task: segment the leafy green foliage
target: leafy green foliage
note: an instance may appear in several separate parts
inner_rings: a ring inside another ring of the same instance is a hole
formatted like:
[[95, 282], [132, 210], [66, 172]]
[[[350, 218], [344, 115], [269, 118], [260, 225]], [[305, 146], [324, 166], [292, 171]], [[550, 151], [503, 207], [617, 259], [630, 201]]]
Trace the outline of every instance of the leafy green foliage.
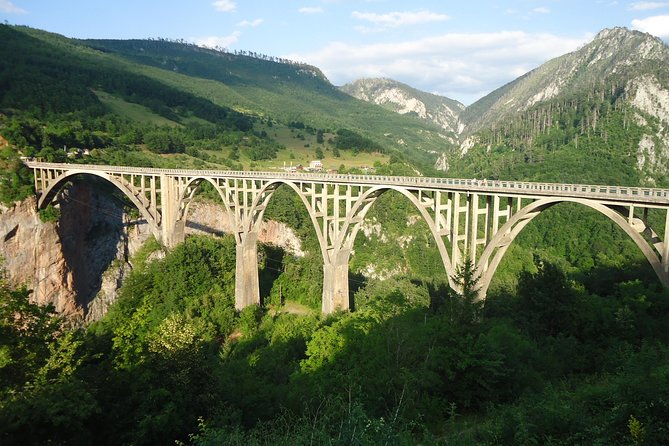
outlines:
[[88, 386], [80, 381], [76, 375], [87, 356], [82, 350], [82, 333], [77, 330], [69, 330], [55, 313], [53, 306], [42, 307], [28, 301], [29, 293], [26, 289], [13, 290], [2, 278], [0, 282], [0, 438], [4, 444], [40, 443], [47, 439], [61, 443], [67, 441], [78, 443], [90, 441], [89, 433], [84, 428], [85, 420], [97, 412], [97, 404]]
[[56, 208], [49, 204], [45, 209], [37, 211], [42, 222], [57, 222], [60, 217], [60, 209]]
[[[667, 442], [669, 386], [666, 374], [669, 310], [667, 290], [654, 289], [636, 281], [611, 285], [612, 293], [603, 297], [589, 293], [551, 262], [537, 258], [534, 270], [520, 275], [517, 294], [490, 295], [483, 308], [474, 301], [476, 281], [465, 263], [453, 279], [463, 285], [460, 295], [434, 284], [402, 278], [364, 283], [355, 294], [356, 311], [319, 318], [311, 314], [292, 314], [276, 303], [270, 311], [253, 305], [236, 314], [233, 304], [235, 248], [233, 238], [192, 237], [159, 260], [144, 261], [156, 245], [148, 246], [108, 315], [85, 332], [60, 329], [42, 308], [25, 304], [26, 292], [11, 292], [10, 306], [4, 306], [2, 346], [0, 355], [4, 389], [0, 407], [2, 443], [42, 442], [51, 437], [79, 442], [152, 444], [179, 441], [195, 444], [349, 442], [362, 444], [473, 443], [516, 444], [526, 442], [569, 444], [587, 441], [618, 445], [633, 441]], [[278, 275], [300, 283], [284, 290], [286, 300], [297, 298], [312, 278], [284, 270]], [[17, 312], [31, 316], [15, 319]]]
[[7, 146], [0, 151], [0, 203], [9, 204], [13, 202], [22, 200], [33, 194], [32, 177], [30, 170], [21, 162], [16, 152]]
[[[636, 149], [645, 131], [649, 132], [632, 117], [641, 113], [629, 106], [619, 87], [607, 86], [595, 86], [593, 91], [570, 97], [543, 102], [496, 125], [491, 129], [481, 129], [474, 138], [478, 143], [462, 157], [456, 156], [449, 158], [450, 169], [462, 177], [474, 176], [478, 178], [557, 182], [568, 183], [638, 185], [643, 184], [650, 179], [650, 185], [668, 185], [666, 174], [654, 169], [650, 164], [639, 171]], [[656, 127], [655, 120], [650, 116], [644, 116], [644, 120], [649, 126]]]

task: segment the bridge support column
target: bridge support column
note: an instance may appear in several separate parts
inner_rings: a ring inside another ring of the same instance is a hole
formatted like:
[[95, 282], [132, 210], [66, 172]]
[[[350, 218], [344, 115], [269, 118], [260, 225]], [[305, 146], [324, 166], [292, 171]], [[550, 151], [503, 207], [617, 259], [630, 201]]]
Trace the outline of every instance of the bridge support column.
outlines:
[[168, 233], [164, 241], [165, 247], [172, 248], [176, 246], [185, 241], [185, 221], [177, 221], [172, 223], [172, 229]]
[[161, 203], [161, 228], [162, 243], [168, 248], [172, 248], [185, 241], [185, 226], [184, 221], [179, 219], [179, 211], [180, 197], [177, 182], [174, 178], [162, 174], [160, 178], [160, 183], [161, 195], [160, 199]]
[[350, 255], [350, 250], [346, 249], [333, 253], [330, 262], [326, 262], [323, 267], [324, 273], [323, 283], [322, 310], [322, 314], [330, 314], [338, 310], [349, 310], [348, 262]]
[[260, 299], [257, 248], [257, 233], [253, 231], [237, 233], [236, 256], [235, 295], [235, 309], [240, 310], [250, 305], [260, 305]]

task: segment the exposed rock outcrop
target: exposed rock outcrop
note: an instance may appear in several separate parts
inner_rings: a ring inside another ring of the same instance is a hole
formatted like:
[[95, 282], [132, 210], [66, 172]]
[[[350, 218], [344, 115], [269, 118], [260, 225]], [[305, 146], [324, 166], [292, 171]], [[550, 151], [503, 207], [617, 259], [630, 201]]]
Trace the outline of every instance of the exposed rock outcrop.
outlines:
[[452, 144], [458, 144], [458, 135], [463, 129], [459, 116], [464, 109], [464, 105], [452, 99], [418, 90], [407, 85], [390, 79], [380, 78], [372, 78], [370, 79], [360, 79], [339, 88], [343, 91], [356, 98], [379, 105], [400, 114], [412, 114], [423, 120], [433, 123], [442, 128], [446, 132], [445, 138]]
[[56, 223], [42, 223], [37, 213], [35, 200], [31, 198], [22, 202], [15, 203], [12, 207], [4, 208], [0, 218], [0, 236], [3, 242], [0, 246], [0, 254], [4, 259], [4, 267], [10, 284], [14, 286], [25, 286], [33, 290], [33, 300], [40, 304], [53, 304], [57, 311], [70, 317], [83, 317], [83, 309], [76, 304], [73, 277], [63, 256]]
[[[234, 230], [234, 224], [230, 222], [227, 214], [222, 206], [215, 203], [207, 202], [198, 202], [196, 201], [190, 204], [186, 229], [186, 234], [218, 234], [229, 233]], [[266, 220], [262, 222], [258, 236], [258, 242], [278, 246], [293, 255], [300, 257], [304, 255], [300, 240], [291, 228], [282, 223], [270, 220]]]
[[0, 247], [0, 253], [4, 258], [4, 266], [9, 282], [15, 286], [25, 286], [33, 291], [31, 300], [40, 304], [53, 304], [56, 310], [74, 322], [81, 322], [99, 319], [116, 297], [116, 290], [120, 282], [113, 277], [122, 277], [129, 269], [128, 259], [149, 236], [146, 225], [132, 220], [124, 212], [120, 202], [110, 194], [98, 193], [95, 186], [84, 183], [78, 183], [66, 190], [59, 199], [61, 215], [58, 223], [42, 222], [36, 210], [35, 200], [31, 198], [4, 209], [0, 217], [0, 234], [3, 238]]

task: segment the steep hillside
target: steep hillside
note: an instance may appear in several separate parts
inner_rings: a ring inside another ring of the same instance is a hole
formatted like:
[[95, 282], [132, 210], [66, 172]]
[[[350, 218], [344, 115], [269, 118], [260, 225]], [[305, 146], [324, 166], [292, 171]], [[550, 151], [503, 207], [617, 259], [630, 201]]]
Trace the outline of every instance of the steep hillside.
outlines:
[[342, 128], [347, 128], [375, 141], [385, 148], [407, 154], [421, 165], [434, 158], [433, 152], [444, 143], [439, 128], [419, 120], [403, 117], [354, 99], [340, 92], [329, 82], [318, 68], [304, 64], [250, 52], [231, 53], [202, 48], [184, 43], [159, 40], [87, 40], [82, 42], [91, 47], [140, 64], [139, 69], [142, 74], [159, 79], [172, 86], [183, 88], [197, 95], [242, 112], [265, 118], [271, 118], [283, 124], [302, 123], [309, 128], [335, 131]]
[[462, 130], [462, 125], [459, 120], [459, 116], [465, 108], [463, 104], [445, 97], [420, 91], [405, 84], [387, 78], [374, 78], [370, 79], [360, 79], [340, 87], [340, 90], [356, 98], [379, 105], [397, 113], [413, 115], [439, 126], [445, 131], [449, 141], [453, 144], [457, 144], [459, 134]]
[[[364, 152], [365, 148], [337, 145], [337, 132], [344, 130], [359, 135], [358, 141], [373, 141], [364, 145], [386, 154], [386, 163], [391, 154], [409, 160], [416, 169], [429, 171], [436, 158], [434, 152], [443, 142], [439, 129], [412, 117], [403, 117], [346, 95], [333, 87], [316, 67], [248, 52], [235, 54], [199, 48], [190, 44], [162, 40], [80, 41], [30, 28], [2, 25], [0, 31], [2, 65], [0, 69], [0, 134], [30, 155], [49, 149], [73, 147], [92, 149], [127, 148], [155, 148], [157, 152], [185, 152], [191, 159], [182, 159], [183, 167], [205, 165], [252, 169], [259, 161], [275, 159], [278, 152], [288, 148], [295, 163], [317, 158], [317, 146], [334, 167], [347, 163], [336, 159], [335, 152], [352, 153]], [[120, 156], [115, 156], [112, 162], [127, 162], [128, 149]], [[143, 159], [142, 163], [158, 163], [162, 161]], [[133, 164], [138, 162], [136, 154], [131, 156]]]
[[647, 34], [617, 28], [602, 31], [588, 44], [577, 51], [552, 60], [533, 71], [491, 93], [466, 109], [460, 116], [466, 125], [459, 153], [452, 153], [445, 163], [454, 175], [470, 174], [491, 178], [518, 178], [534, 180], [661, 185], [668, 185], [669, 147], [669, 49], [662, 41]]
[[468, 107], [462, 114], [462, 118], [466, 125], [465, 134], [471, 134], [483, 128], [488, 128], [508, 117], [528, 110], [534, 106], [561, 97], [571, 97], [581, 94], [588, 94], [603, 87], [620, 88], [636, 86], [636, 82], [648, 76], [654, 77], [656, 81], [666, 85], [669, 60], [669, 48], [659, 39], [647, 34], [622, 28], [602, 30], [591, 42], [576, 51], [551, 60], [534, 70], [495, 91]]
[[466, 108], [455, 101], [426, 93], [389, 79], [364, 79], [341, 87], [342, 91], [400, 114], [410, 114], [437, 123], [447, 132], [449, 142], [459, 146], [459, 151], [451, 150], [451, 145], [443, 144], [435, 167], [454, 176], [473, 176], [560, 181], [600, 182], [659, 185], [667, 183], [669, 156], [669, 49], [665, 43], [650, 35], [621, 28], [602, 30], [592, 41], [578, 50], [552, 60], [494, 91]]

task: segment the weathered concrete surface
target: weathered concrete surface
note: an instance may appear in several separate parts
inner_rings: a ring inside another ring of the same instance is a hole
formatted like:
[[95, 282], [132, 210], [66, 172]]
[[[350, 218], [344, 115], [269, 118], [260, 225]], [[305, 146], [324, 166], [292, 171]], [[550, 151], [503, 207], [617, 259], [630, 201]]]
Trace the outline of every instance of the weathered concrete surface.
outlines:
[[236, 309], [240, 310], [250, 305], [260, 305], [260, 293], [258, 271], [257, 242], [257, 236], [255, 232], [248, 232], [241, 235], [241, 239], [236, 246], [236, 265], [235, 288], [235, 305]]

